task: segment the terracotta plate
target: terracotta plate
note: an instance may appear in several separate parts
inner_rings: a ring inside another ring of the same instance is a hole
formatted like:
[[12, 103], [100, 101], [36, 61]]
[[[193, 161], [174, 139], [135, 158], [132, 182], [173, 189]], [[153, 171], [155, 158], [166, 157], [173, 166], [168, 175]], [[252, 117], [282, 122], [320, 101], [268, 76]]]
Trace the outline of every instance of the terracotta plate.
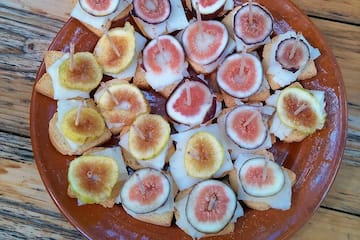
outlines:
[[[292, 207], [289, 211], [271, 210], [263, 212], [246, 209], [245, 216], [239, 219], [233, 234], [225, 237], [229, 239], [286, 239], [297, 230], [308, 220], [324, 198], [334, 179], [341, 161], [345, 143], [347, 124], [347, 113], [344, 86], [338, 66], [334, 57], [323, 37], [306, 16], [289, 1], [283, 0], [276, 1], [258, 1], [270, 10], [276, 20], [275, 32], [280, 33], [292, 28], [303, 33], [312, 45], [318, 48], [322, 54], [316, 61], [318, 75], [312, 79], [302, 82], [306, 88], [326, 91], [326, 111], [328, 115], [324, 129], [316, 133], [302, 142], [295, 144], [276, 144], [272, 149], [278, 161], [294, 171], [297, 175], [297, 181], [293, 188]], [[128, 216], [119, 205], [111, 209], [106, 209], [98, 205], [77, 206], [76, 200], [69, 198], [66, 194], [67, 184], [67, 169], [70, 161], [73, 157], [63, 156], [54, 149], [49, 140], [48, 133], [48, 125], [49, 121], [56, 110], [56, 101], [52, 100], [33, 91], [31, 105], [31, 134], [34, 156], [42, 179], [51, 196], [61, 211], [80, 232], [90, 239], [170, 239], [191, 239], [173, 224], [170, 228], [161, 227], [140, 222]], [[70, 19], [57, 35], [50, 47], [51, 50], [69, 51], [69, 42], [75, 42], [77, 51], [92, 51], [97, 40], [96, 36], [90, 32], [76, 20]], [[38, 80], [45, 71], [45, 67], [42, 63], [37, 75]]]

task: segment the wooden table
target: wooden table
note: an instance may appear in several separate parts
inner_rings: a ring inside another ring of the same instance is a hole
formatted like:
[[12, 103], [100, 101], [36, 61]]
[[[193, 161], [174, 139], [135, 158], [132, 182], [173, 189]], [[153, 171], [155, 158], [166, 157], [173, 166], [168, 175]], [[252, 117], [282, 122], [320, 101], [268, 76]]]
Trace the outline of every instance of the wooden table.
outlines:
[[[82, 238], [80, 234], [59, 212], [44, 187], [35, 165], [32, 152], [29, 131], [29, 109], [34, 78], [43, 56], [53, 38], [69, 17], [71, 9], [70, 1], [22, 0], [4, 0], [0, 4], [0, 143], [0, 239], [33, 239], [37, 237], [56, 239], [77, 239]], [[336, 179], [327, 196], [312, 218], [290, 239], [360, 239], [360, 85], [359, 81], [360, 69], [360, 0], [320, 0], [316, 1], [304, 0], [295, 0], [295, 4], [305, 12], [322, 32], [336, 56], [342, 72], [347, 91], [349, 115], [348, 120], [348, 139], [342, 163]]]

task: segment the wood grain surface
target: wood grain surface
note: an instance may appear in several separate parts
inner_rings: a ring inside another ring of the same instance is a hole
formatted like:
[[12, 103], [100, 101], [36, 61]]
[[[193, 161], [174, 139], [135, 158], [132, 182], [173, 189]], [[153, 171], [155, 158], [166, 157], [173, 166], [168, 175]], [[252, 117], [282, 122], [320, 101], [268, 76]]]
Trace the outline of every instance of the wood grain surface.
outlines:
[[[79, 239], [83, 238], [77, 230], [66, 220], [55, 206], [43, 185], [36, 168], [32, 153], [29, 129], [29, 109], [33, 85], [36, 72], [42, 60], [43, 55], [56, 34], [68, 18], [71, 10], [71, 1], [54, 1], [38, 0], [27, 1], [23, 0], [6, 0], [0, 2], [0, 239]], [[336, 179], [327, 196], [312, 218], [290, 239], [360, 239], [360, 86], [359, 82], [360, 70], [360, 0], [324, 1], [297, 0], [293, 2], [307, 14], [323, 34], [335, 55], [342, 72], [346, 87], [348, 102], [348, 139], [341, 166]]]

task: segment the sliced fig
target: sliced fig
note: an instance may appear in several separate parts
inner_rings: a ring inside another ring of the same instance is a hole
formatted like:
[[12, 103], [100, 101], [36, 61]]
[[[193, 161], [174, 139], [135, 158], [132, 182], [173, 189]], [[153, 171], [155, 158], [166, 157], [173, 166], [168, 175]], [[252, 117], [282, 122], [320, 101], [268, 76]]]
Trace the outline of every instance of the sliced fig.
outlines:
[[104, 16], [109, 15], [114, 12], [115, 12], [119, 4], [120, 0], [79, 0], [79, 4], [82, 9], [89, 14], [95, 16]]
[[79, 52], [73, 55], [73, 68], [70, 67], [70, 58], [66, 59], [59, 67], [58, 71], [59, 73], [59, 83], [63, 86], [69, 89], [72, 89], [84, 91], [90, 91], [98, 86], [103, 76], [101, 67], [97, 62], [93, 54], [86, 52]]
[[312, 93], [308, 90], [302, 88], [294, 87], [288, 87], [281, 91], [276, 104], [276, 110], [281, 121], [286, 125], [292, 128], [307, 134], [310, 134], [316, 131], [316, 129], [321, 129], [324, 125], [326, 117], [326, 113], [322, 105]]
[[234, 97], [239, 98], [246, 98], [256, 93], [261, 86], [263, 78], [263, 72], [261, 63], [259, 59], [251, 54], [246, 53], [240, 54], [235, 53], [227, 57], [224, 61], [219, 67], [217, 73], [217, 80], [218, 84], [225, 92]]
[[[104, 34], [99, 40], [96, 45], [94, 50], [94, 54], [97, 61], [103, 68], [104, 72], [107, 73], [116, 74], [121, 72], [129, 66], [135, 56], [135, 47], [136, 43], [135, 36], [135, 32], [133, 27], [130, 23], [126, 22], [124, 27], [119, 27], [113, 28], [109, 30], [108, 34]], [[117, 51], [114, 50], [113, 46], [116, 46]]]
[[228, 42], [229, 36], [226, 27], [221, 22], [214, 20], [210, 20], [206, 21], [198, 21], [191, 24], [185, 29], [182, 35], [182, 42], [187, 56], [193, 61], [200, 64], [208, 64], [214, 61], [221, 55], [225, 48]]
[[89, 204], [94, 203], [101, 203], [107, 200], [111, 196], [112, 190], [115, 185], [118, 181], [119, 175], [118, 165], [115, 159], [109, 157], [101, 156], [82, 156], [77, 158], [70, 162], [68, 173], [68, 179], [70, 188], [72, 193], [83, 203]]
[[263, 144], [267, 137], [267, 128], [264, 123], [262, 115], [256, 107], [247, 105], [242, 105], [235, 108], [227, 114], [225, 121], [225, 127], [226, 133], [232, 141], [233, 141], [238, 145], [243, 148], [250, 149], [255, 149]]
[[162, 116], [154, 114], [140, 114], [135, 120], [131, 126], [129, 132], [129, 140], [128, 145], [130, 153], [137, 159], [142, 160], [152, 159], [161, 152], [167, 146], [170, 136], [170, 125]]
[[170, 197], [171, 187], [169, 180], [161, 171], [150, 168], [143, 168], [133, 173], [131, 177], [127, 180], [123, 186], [120, 194], [122, 203], [124, 207], [137, 214], [142, 214], [152, 212], [161, 207], [167, 200]]
[[171, 5], [169, 0], [133, 0], [133, 7], [134, 14], [145, 22], [149, 23], [150, 24], [158, 24], [163, 22], [169, 18], [171, 10]]
[[[105, 128], [105, 124], [104, 120], [101, 115], [98, 111], [94, 109], [89, 107], [81, 108], [81, 111], [77, 108], [71, 110], [65, 114], [63, 119], [60, 125], [61, 131], [65, 137], [75, 142], [84, 143], [88, 141], [92, 141], [98, 137], [103, 133]], [[78, 122], [76, 121], [78, 118]]]
[[310, 52], [309, 48], [305, 42], [301, 39], [297, 39], [293, 37], [289, 38], [281, 41], [278, 45], [275, 56], [276, 61], [279, 62], [282, 67], [283, 68], [292, 72], [295, 72], [304, 67], [308, 62], [310, 58]]
[[149, 44], [144, 48], [143, 53], [143, 62], [146, 73], [145, 77], [147, 81], [153, 89], [158, 90], [175, 83], [177, 83], [183, 79], [184, 71], [188, 65], [185, 62], [185, 54], [183, 49], [181, 45], [177, 40], [177, 39], [170, 35], [163, 35], [149, 42]]
[[204, 233], [216, 233], [222, 230], [231, 220], [235, 212], [237, 204], [236, 196], [232, 189], [229, 186], [222, 182], [217, 180], [205, 180], [195, 185], [189, 195], [186, 205], [186, 216], [190, 224], [197, 230]]
[[143, 62], [145, 70], [154, 72], [155, 73], [161, 73], [164, 68], [169, 68], [172, 72], [177, 72], [181, 71], [185, 60], [184, 52], [181, 45], [173, 36], [169, 35], [163, 35], [158, 38], [151, 41], [149, 43], [143, 50]]
[[199, 6], [199, 10], [201, 14], [205, 15], [212, 14], [224, 7], [226, 0], [191, 0], [193, 8], [196, 9], [196, 5], [198, 2]]
[[264, 197], [271, 196], [279, 192], [283, 187], [285, 183], [285, 177], [282, 168], [275, 162], [262, 157], [258, 157], [247, 160], [242, 166], [239, 171], [239, 175], [241, 186], [245, 192], [252, 196], [259, 197]]
[[209, 110], [211, 110], [213, 105], [213, 96], [208, 86], [204, 83], [200, 81], [195, 81], [185, 80], [184, 82], [180, 83], [178, 87], [174, 90], [168, 99], [166, 103], [166, 109], [167, 113], [174, 121], [188, 125], [194, 126], [203, 123]]
[[252, 45], [264, 42], [271, 34], [273, 30], [273, 18], [270, 12], [264, 7], [258, 4], [252, 3], [251, 9], [252, 13], [252, 22], [251, 24], [250, 8], [250, 4], [245, 4], [240, 7], [237, 11], [234, 16], [233, 23], [234, 32], [236, 36], [243, 42], [247, 45]]
[[186, 171], [187, 175], [198, 178], [209, 178], [220, 169], [223, 163], [225, 158], [224, 149], [222, 145], [216, 137], [211, 134], [207, 132], [198, 132], [191, 136], [188, 141], [186, 147], [184, 160], [184, 164]]

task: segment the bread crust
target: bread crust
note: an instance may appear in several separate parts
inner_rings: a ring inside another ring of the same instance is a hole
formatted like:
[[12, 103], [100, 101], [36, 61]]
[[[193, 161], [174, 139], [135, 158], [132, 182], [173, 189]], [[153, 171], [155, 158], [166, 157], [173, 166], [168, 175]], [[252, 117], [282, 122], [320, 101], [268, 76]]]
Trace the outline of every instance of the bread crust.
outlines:
[[[70, 146], [67, 142], [64, 136], [59, 129], [56, 124], [58, 120], [58, 113], [56, 112], [51, 119], [49, 123], [48, 134], [49, 132], [49, 137], [50, 141], [57, 151], [64, 155], [80, 155], [91, 148], [100, 145], [104, 143], [110, 139], [112, 135], [109, 129], [105, 128], [105, 129], [101, 136], [93, 141], [80, 145], [77, 150], [72, 150]], [[89, 100], [87, 102], [89, 106], [96, 108], [93, 102]]]

